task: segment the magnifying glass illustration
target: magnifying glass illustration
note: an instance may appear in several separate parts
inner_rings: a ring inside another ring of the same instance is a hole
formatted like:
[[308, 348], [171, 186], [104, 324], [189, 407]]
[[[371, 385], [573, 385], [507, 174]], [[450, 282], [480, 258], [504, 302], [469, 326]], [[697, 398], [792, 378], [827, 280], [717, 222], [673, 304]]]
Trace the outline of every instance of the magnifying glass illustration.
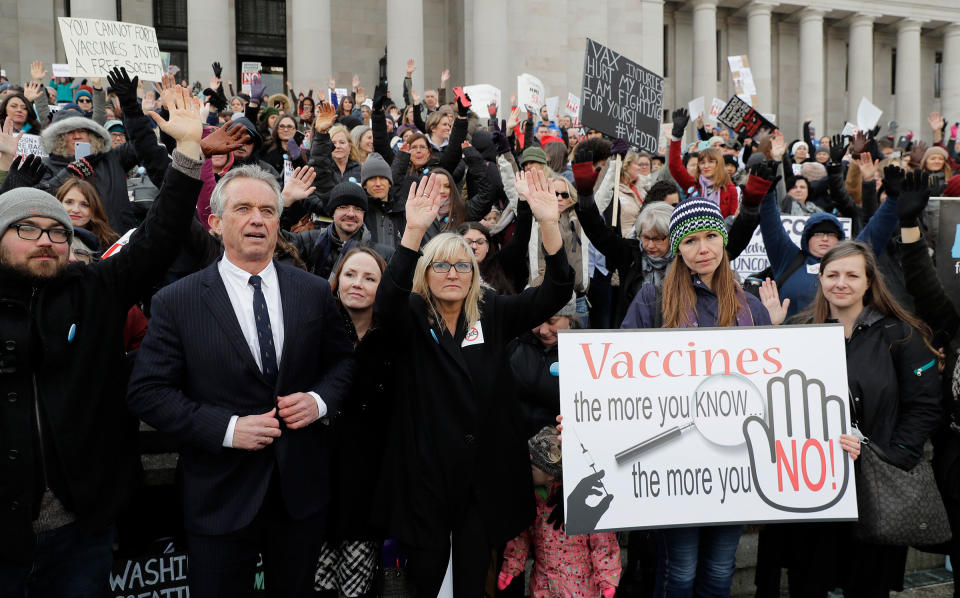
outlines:
[[746, 441], [741, 427], [747, 417], [754, 416], [765, 418], [765, 402], [763, 396], [749, 379], [739, 374], [715, 374], [703, 380], [690, 398], [691, 419], [686, 422], [680, 422], [643, 441], [615, 454], [616, 464], [621, 465], [642, 453], [664, 445], [680, 437], [685, 430], [695, 427], [705, 439], [716, 445], [732, 447], [742, 445]]

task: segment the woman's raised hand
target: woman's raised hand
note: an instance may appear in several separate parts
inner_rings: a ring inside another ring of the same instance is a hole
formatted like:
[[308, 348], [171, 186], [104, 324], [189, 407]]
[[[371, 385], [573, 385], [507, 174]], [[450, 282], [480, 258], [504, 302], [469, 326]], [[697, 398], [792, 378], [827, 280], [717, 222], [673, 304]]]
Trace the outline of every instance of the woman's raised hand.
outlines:
[[538, 222], [542, 224], [559, 222], [559, 205], [557, 196], [551, 187], [550, 182], [542, 171], [534, 168], [526, 177], [529, 188], [527, 199], [534, 216]]
[[336, 111], [332, 104], [326, 101], [321, 101], [316, 110], [316, 117], [314, 125], [317, 132], [324, 133], [328, 131], [335, 121], [337, 116]]
[[769, 314], [772, 324], [777, 325], [781, 324], [785, 321], [788, 311], [791, 299], [787, 298], [781, 303], [777, 284], [768, 277], [759, 287], [759, 293], [761, 301], [767, 310]]
[[419, 231], [426, 231], [437, 218], [441, 205], [439, 194], [440, 187], [439, 182], [441, 175], [434, 173], [428, 176], [424, 176], [417, 185], [411, 185], [405, 209], [406, 213], [407, 227]]

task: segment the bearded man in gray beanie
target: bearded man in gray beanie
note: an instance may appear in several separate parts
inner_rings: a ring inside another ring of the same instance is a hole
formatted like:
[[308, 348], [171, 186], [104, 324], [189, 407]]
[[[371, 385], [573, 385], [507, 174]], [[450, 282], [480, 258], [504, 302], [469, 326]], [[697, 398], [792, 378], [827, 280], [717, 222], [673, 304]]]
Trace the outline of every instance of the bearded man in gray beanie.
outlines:
[[[127, 365], [122, 346], [126, 312], [162, 278], [186, 237], [200, 190], [203, 149], [210, 155], [232, 150], [237, 144], [222, 134], [201, 143], [202, 125], [198, 106], [180, 86], [163, 92], [171, 120], [153, 119], [178, 143], [162, 188], [149, 213], [123, 250], [98, 264], [69, 264], [70, 243], [75, 233], [65, 209], [50, 193], [23, 186], [0, 195], [0, 397], [0, 435], [4, 464], [0, 481], [0, 594], [7, 596], [108, 596], [113, 544], [112, 521], [132, 489], [140, 459], [136, 450], [137, 421], [125, 408]], [[19, 158], [13, 162], [12, 173], [22, 166]]]

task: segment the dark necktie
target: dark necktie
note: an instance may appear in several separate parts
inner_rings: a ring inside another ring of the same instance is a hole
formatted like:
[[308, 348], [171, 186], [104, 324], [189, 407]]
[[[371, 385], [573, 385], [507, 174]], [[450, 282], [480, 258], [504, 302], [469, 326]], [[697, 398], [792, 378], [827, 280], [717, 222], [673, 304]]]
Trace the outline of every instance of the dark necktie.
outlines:
[[275, 387], [278, 370], [276, 356], [276, 349], [273, 342], [273, 334], [265, 298], [261, 288], [262, 280], [260, 276], [254, 275], [249, 278], [249, 284], [254, 287], [253, 308], [256, 324], [263, 374], [269, 384]]

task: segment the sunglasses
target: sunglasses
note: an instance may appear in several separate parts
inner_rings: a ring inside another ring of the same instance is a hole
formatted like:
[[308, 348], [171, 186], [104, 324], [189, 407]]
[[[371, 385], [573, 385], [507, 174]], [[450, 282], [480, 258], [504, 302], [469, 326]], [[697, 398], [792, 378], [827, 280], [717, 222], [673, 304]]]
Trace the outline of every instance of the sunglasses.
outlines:
[[569, 199], [571, 195], [567, 192], [556, 192], [556, 196], [559, 198], [565, 199]]
[[77, 101], [78, 105], [80, 103], [92, 103], [92, 100], [84, 97], [85, 98], [79, 98]]

